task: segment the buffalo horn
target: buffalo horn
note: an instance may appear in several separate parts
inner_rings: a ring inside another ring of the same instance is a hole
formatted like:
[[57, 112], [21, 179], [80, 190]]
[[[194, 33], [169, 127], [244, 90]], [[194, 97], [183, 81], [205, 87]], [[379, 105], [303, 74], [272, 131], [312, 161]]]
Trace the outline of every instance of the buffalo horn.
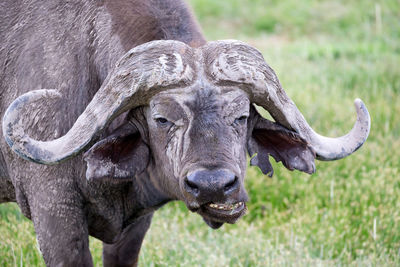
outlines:
[[194, 66], [189, 63], [193, 61], [192, 51], [186, 44], [176, 41], [153, 41], [136, 47], [125, 54], [117, 63], [84, 111], [78, 118], [70, 130], [62, 137], [49, 141], [40, 141], [32, 139], [25, 132], [19, 118], [25, 114], [21, 114], [25, 107], [35, 102], [46, 101], [46, 98], [56, 98], [62, 96], [55, 90], [41, 90], [31, 91], [15, 99], [5, 112], [2, 125], [4, 137], [11, 148], [22, 157], [34, 162], [44, 164], [56, 164], [74, 156], [92, 144], [92, 143], [114, 118], [126, 111], [138, 106], [145, 105], [153, 95], [169, 88], [184, 87], [193, 81], [195, 73]]
[[358, 149], [364, 143], [368, 136], [370, 129], [370, 117], [367, 109], [363, 102], [359, 99], [355, 99], [355, 106], [357, 114], [357, 119], [351, 131], [347, 134], [338, 138], [331, 138], [322, 136], [316, 133], [309, 125], [299, 110], [290, 98], [286, 94], [281, 85], [275, 73], [265, 61], [261, 53], [256, 49], [242, 42], [233, 40], [210, 42], [203, 48], [206, 66], [208, 75], [220, 86], [237, 86], [245, 91], [249, 96], [251, 102], [263, 107], [269, 112], [276, 122], [296, 132], [313, 147], [319, 160], [334, 160], [346, 157]]

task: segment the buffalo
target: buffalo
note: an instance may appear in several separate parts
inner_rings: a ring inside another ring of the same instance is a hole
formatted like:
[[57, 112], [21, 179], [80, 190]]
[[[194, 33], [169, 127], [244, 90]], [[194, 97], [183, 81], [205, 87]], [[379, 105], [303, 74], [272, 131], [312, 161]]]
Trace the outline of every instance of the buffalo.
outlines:
[[[273, 170], [269, 160], [270, 155], [290, 170], [296, 169], [310, 174], [315, 171], [314, 160], [336, 160], [350, 155], [366, 141], [370, 127], [370, 118], [366, 107], [359, 98], [355, 102], [357, 120], [352, 130], [346, 135], [339, 138], [324, 137], [313, 131], [295, 105], [285, 93], [276, 75], [258, 50], [240, 41], [230, 40], [207, 42], [190, 10], [182, 0], [154, 0], [26, 1], [4, 0], [0, 5], [0, 111], [2, 122], [0, 137], [0, 202], [16, 201], [25, 216], [33, 221], [40, 248], [47, 266], [93, 266], [88, 243], [89, 234], [103, 241], [103, 260], [105, 266], [136, 266], [143, 238], [150, 225], [154, 211], [169, 201], [182, 200], [190, 211], [198, 213], [211, 228], [218, 228], [225, 223], [235, 223], [246, 211], [247, 194], [243, 184], [247, 165], [247, 152], [251, 157], [251, 164], [259, 167], [264, 174], [273, 175]], [[263, 118], [253, 105], [260, 105], [270, 113], [274, 121]]]

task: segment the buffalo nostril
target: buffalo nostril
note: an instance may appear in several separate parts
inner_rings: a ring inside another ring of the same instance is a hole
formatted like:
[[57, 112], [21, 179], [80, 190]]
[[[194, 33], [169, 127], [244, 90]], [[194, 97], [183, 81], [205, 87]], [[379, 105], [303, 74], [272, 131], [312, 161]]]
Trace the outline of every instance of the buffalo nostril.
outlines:
[[187, 191], [191, 193], [196, 196], [199, 194], [199, 189], [197, 185], [193, 182], [191, 181], [186, 177], [184, 181], [185, 182], [185, 186], [186, 190]]
[[234, 179], [233, 179], [227, 183], [224, 187], [224, 191], [227, 192], [237, 187], [238, 183], [238, 177], [235, 176]]

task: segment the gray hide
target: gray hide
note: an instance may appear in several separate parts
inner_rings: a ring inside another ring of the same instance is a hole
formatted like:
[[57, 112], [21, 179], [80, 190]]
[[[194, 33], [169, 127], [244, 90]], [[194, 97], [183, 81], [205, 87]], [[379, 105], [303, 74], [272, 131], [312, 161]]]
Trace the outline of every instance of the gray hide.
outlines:
[[[170, 0], [138, 1], [104, 1], [31, 2], [7, 1], [0, 2], [0, 94], [0, 114], [3, 119], [0, 137], [0, 202], [16, 201], [25, 216], [32, 219], [46, 264], [50, 266], [91, 266], [92, 262], [88, 247], [88, 234], [104, 241], [103, 258], [105, 266], [136, 265], [141, 244], [155, 210], [170, 200], [183, 200], [190, 210], [201, 215], [210, 227], [217, 228], [226, 223], [235, 223], [246, 211], [247, 194], [243, 186], [246, 169], [246, 152], [253, 156], [251, 162], [267, 174], [273, 174], [269, 156], [283, 163], [285, 167], [311, 173], [315, 171], [314, 159], [331, 160], [342, 158], [356, 151], [368, 137], [370, 124], [368, 112], [360, 99], [355, 102], [358, 119], [353, 129], [343, 138], [326, 138], [315, 133], [283, 90], [276, 75], [256, 49], [238, 41], [219, 41], [206, 43], [195, 21], [183, 2]], [[276, 123], [261, 118], [252, 103], [262, 106], [270, 112]]]

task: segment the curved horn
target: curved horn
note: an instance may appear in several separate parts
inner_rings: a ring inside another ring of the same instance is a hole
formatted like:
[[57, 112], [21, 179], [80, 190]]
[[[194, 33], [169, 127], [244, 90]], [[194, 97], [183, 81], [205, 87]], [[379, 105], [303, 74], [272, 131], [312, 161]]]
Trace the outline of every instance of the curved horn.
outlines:
[[49, 98], [61, 97], [55, 90], [38, 90], [29, 92], [17, 98], [6, 110], [3, 120], [3, 134], [10, 147], [20, 156], [31, 161], [44, 164], [55, 164], [74, 156], [86, 148], [113, 119], [122, 113], [135, 107], [146, 104], [151, 96], [166, 89], [186, 86], [193, 81], [195, 73], [195, 67], [189, 64], [193, 57], [193, 50], [183, 43], [176, 41], [154, 41], [136, 47], [128, 52], [119, 60], [85, 110], [78, 118], [70, 130], [63, 136], [57, 139], [49, 141], [37, 141], [25, 134], [23, 126], [19, 121], [20, 113], [25, 107], [33, 102], [45, 101]]
[[237, 86], [246, 91], [250, 98], [251, 102], [261, 106], [267, 110], [276, 121], [286, 127], [295, 131], [313, 147], [319, 160], [334, 160], [346, 157], [361, 147], [367, 138], [370, 130], [370, 117], [367, 109], [360, 99], [355, 99], [355, 104], [357, 115], [357, 119], [351, 131], [347, 134], [338, 138], [331, 138], [322, 136], [318, 134], [312, 129], [291, 99], [287, 96], [280, 83], [275, 73], [265, 61], [261, 53], [256, 49], [242, 42], [233, 40], [228, 40], [224, 41], [218, 41], [210, 43], [203, 48], [205, 61], [205, 66], [207, 66], [208, 75], [221, 86]]

